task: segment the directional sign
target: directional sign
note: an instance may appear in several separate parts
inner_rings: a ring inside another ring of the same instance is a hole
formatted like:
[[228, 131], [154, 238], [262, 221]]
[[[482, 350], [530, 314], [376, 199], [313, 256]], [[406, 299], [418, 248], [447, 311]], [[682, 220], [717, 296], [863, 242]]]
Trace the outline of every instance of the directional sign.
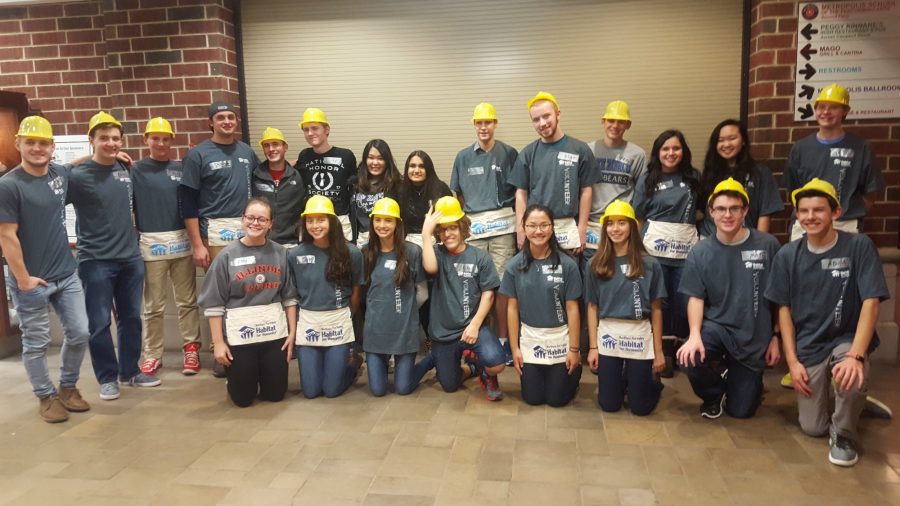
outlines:
[[847, 88], [851, 96], [851, 109], [847, 119], [888, 118], [900, 117], [900, 26], [900, 1], [872, 0], [827, 2], [802, 2], [798, 4], [797, 61], [795, 79], [795, 101], [794, 112], [796, 121], [814, 121], [813, 102], [822, 88], [832, 83], [837, 83]]

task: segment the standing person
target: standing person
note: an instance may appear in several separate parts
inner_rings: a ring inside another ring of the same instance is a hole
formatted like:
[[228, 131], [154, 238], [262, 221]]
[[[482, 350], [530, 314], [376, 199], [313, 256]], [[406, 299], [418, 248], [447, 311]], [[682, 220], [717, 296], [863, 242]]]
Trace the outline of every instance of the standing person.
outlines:
[[[180, 190], [182, 216], [191, 242], [194, 266], [206, 269], [218, 253], [229, 243], [239, 238], [243, 232], [241, 214], [251, 195], [251, 176], [259, 161], [256, 155], [247, 144], [237, 139], [238, 120], [233, 106], [223, 102], [214, 102], [209, 107], [209, 126], [213, 134], [211, 138], [202, 142], [189, 150], [183, 160], [183, 172]], [[225, 378], [224, 366], [217, 360], [213, 365], [213, 376]]]
[[586, 267], [584, 275], [589, 337], [588, 363], [592, 369], [597, 370], [599, 383], [598, 398], [601, 409], [608, 412], [620, 411], [627, 395], [630, 410], [634, 415], [643, 416], [650, 414], [658, 403], [663, 384], [655, 377], [665, 368], [662, 345], [662, 302], [667, 294], [660, 265], [655, 258], [647, 254], [640, 240], [634, 209], [627, 201], [617, 200], [609, 204], [601, 220], [601, 238], [597, 253]]
[[355, 338], [351, 315], [359, 310], [364, 278], [362, 256], [358, 248], [347, 242], [331, 201], [326, 197], [315, 195], [308, 199], [301, 220], [301, 243], [288, 253], [288, 260], [299, 298], [298, 328], [301, 334], [297, 343], [302, 391], [305, 397], [310, 399], [323, 395], [330, 398], [341, 395], [356, 379], [363, 360], [359, 354], [350, 350]]
[[[853, 466], [858, 460], [858, 421], [865, 404], [869, 377], [869, 356], [879, 344], [874, 332], [880, 302], [889, 298], [876, 248], [867, 236], [836, 230], [832, 223], [843, 215], [838, 193], [829, 182], [815, 178], [791, 193], [798, 220], [807, 235], [785, 246], [778, 252], [773, 263], [771, 279], [765, 297], [780, 307], [778, 315], [785, 355], [797, 395], [800, 428], [813, 438], [829, 434], [829, 462], [840, 466]], [[834, 410], [829, 418], [830, 392], [834, 392]]]
[[625, 101], [617, 100], [609, 103], [601, 119], [604, 137], [587, 144], [594, 156], [600, 181], [592, 186], [592, 202], [584, 255], [586, 259], [590, 259], [598, 248], [601, 229], [600, 220], [607, 206], [614, 200], [621, 200], [631, 203], [637, 181], [646, 172], [646, 153], [642, 147], [624, 139], [625, 134], [632, 126], [629, 106]]
[[[472, 119], [476, 135], [476, 142], [460, 151], [456, 156], [452, 169], [450, 186], [463, 206], [463, 210], [472, 221], [472, 236], [468, 239], [469, 244], [486, 251], [490, 256], [502, 281], [508, 261], [516, 254], [515, 187], [507, 182], [518, 155], [516, 149], [494, 138], [498, 120], [494, 105], [482, 101], [475, 108]], [[500, 341], [504, 348], [508, 365], [513, 365], [508, 337], [507, 314], [507, 296], [497, 292], [494, 309]]]
[[[89, 333], [82, 285], [76, 272], [76, 263], [69, 250], [64, 217], [68, 174], [66, 168], [51, 163], [55, 147], [51, 123], [42, 117], [30, 115], [21, 121], [14, 144], [21, 157], [22, 163], [0, 178], [0, 246], [9, 268], [9, 290], [20, 324], [22, 343], [22, 360], [34, 394], [39, 400], [39, 416], [48, 423], [64, 422], [69, 418], [68, 412], [84, 412], [90, 409], [77, 387], [83, 358], [88, 345]], [[64, 331], [58, 389], [51, 380], [47, 364], [47, 352], [51, 342], [50, 329], [50, 305], [56, 312]]]
[[520, 377], [523, 400], [530, 405], [546, 404], [553, 407], [560, 407], [569, 403], [576, 395], [582, 371], [579, 343], [580, 326], [579, 301], [582, 294], [581, 276], [576, 262], [560, 248], [554, 232], [552, 211], [544, 205], [534, 204], [527, 208], [524, 215], [526, 238], [523, 248], [509, 263], [499, 291], [508, 297], [508, 317], [513, 364]]
[[427, 294], [425, 283], [426, 278], [422, 265], [422, 251], [419, 245], [404, 241], [405, 233], [400, 207], [396, 201], [390, 198], [383, 198], [375, 203], [371, 215], [374, 237], [362, 250], [364, 261], [366, 285], [365, 341], [363, 347], [366, 353], [370, 393], [380, 397], [388, 392], [388, 365], [390, 358], [394, 360], [394, 386], [397, 394], [406, 395], [415, 390], [422, 378], [433, 366], [431, 354], [417, 364], [416, 353], [419, 347], [418, 331], [419, 317], [417, 299]]
[[748, 418], [754, 415], [762, 399], [764, 366], [774, 366], [780, 359], [780, 346], [770, 305], [762, 296], [772, 273], [772, 262], [781, 245], [772, 235], [745, 226], [753, 201], [739, 181], [729, 178], [718, 184], [709, 196], [707, 208], [715, 222], [716, 232], [695, 246], [686, 260], [679, 291], [689, 297], [688, 306], [689, 338], [677, 352], [678, 361], [689, 377], [694, 392], [702, 401], [700, 415], [715, 420], [724, 411], [734, 418]]
[[330, 199], [333, 203], [345, 237], [348, 241], [352, 240], [352, 232], [350, 212], [357, 167], [357, 161], [353, 152], [347, 149], [329, 145], [330, 125], [324, 112], [317, 108], [306, 108], [299, 125], [309, 146], [300, 152], [295, 167], [300, 174], [310, 195], [321, 195]]
[[[701, 196], [710, 196], [718, 184], [728, 178], [732, 178], [742, 185], [748, 195], [749, 203], [745, 223], [746, 227], [765, 232], [770, 230], [771, 215], [781, 212], [784, 208], [776, 182], [769, 168], [752, 158], [750, 142], [746, 127], [736, 119], [726, 119], [719, 123], [711, 133], [701, 178]], [[707, 207], [699, 227], [699, 233], [706, 238], [717, 234], [713, 215]], [[701, 204], [705, 201], [701, 197]]]
[[586, 233], [592, 201], [592, 184], [599, 182], [593, 154], [584, 142], [565, 134], [559, 126], [560, 110], [555, 97], [549, 93], [541, 91], [528, 101], [527, 106], [533, 126], [539, 137], [520, 152], [508, 181], [516, 187], [515, 202], [517, 230], [517, 244], [520, 248], [524, 242], [524, 230], [521, 223], [525, 209], [532, 204], [543, 204], [552, 210], [556, 220], [554, 227], [560, 246], [578, 255], [586, 243]]
[[[850, 94], [845, 88], [837, 84], [832, 84], [822, 89], [814, 104], [818, 131], [798, 141], [791, 149], [785, 168], [785, 185], [788, 192], [793, 192], [814, 178], [829, 182], [836, 190], [842, 213], [832, 225], [839, 230], [856, 233], [862, 230], [862, 221], [884, 187], [884, 182], [880, 171], [873, 163], [873, 156], [869, 143], [859, 136], [844, 130], [843, 123], [850, 110]], [[796, 218], [791, 229], [791, 241], [799, 238], [804, 231]]]
[[452, 195], [449, 187], [437, 176], [432, 159], [427, 153], [421, 150], [415, 150], [409, 154], [405, 162], [403, 178], [399, 185], [397, 193], [404, 227], [407, 234], [406, 240], [421, 246], [422, 225], [424, 221], [424, 216], [439, 198]]
[[369, 234], [369, 215], [376, 201], [384, 197], [395, 197], [401, 178], [389, 146], [386, 142], [380, 139], [375, 139], [368, 142], [362, 151], [362, 159], [358, 168], [358, 180], [353, 197], [352, 210], [354, 227], [354, 235], [358, 246], [363, 246], [368, 242]]
[[[74, 204], [78, 225], [77, 255], [79, 276], [83, 283], [90, 333], [90, 352], [95, 375], [100, 385], [100, 399], [113, 400], [120, 396], [119, 381], [138, 387], [154, 387], [161, 383], [159, 378], [141, 372], [138, 362], [141, 352], [141, 300], [145, 273], [144, 264], [133, 223], [133, 187], [128, 171], [116, 158], [122, 145], [121, 122], [101, 110], [89, 120], [88, 135], [93, 151], [92, 159], [71, 170], [66, 202]], [[111, 314], [114, 303], [117, 317], [116, 326], [118, 345], [114, 346], [110, 330]]]
[[284, 248], [267, 238], [272, 228], [273, 211], [268, 201], [253, 197], [244, 208], [242, 215], [244, 235], [224, 248], [214, 260], [205, 278], [200, 297], [200, 304], [209, 320], [216, 361], [226, 367], [227, 391], [232, 402], [239, 407], [249, 407], [257, 397], [272, 403], [282, 400], [287, 390], [288, 368], [292, 355], [296, 332], [297, 312], [297, 299]]
[[281, 131], [270, 127], [264, 130], [259, 144], [266, 158], [253, 172], [252, 181], [252, 195], [267, 198], [274, 210], [273, 229], [270, 239], [288, 248], [296, 245], [299, 241], [298, 231], [299, 217], [306, 195], [306, 187], [300, 175], [285, 159], [288, 145]]
[[687, 297], [677, 292], [685, 259], [698, 239], [696, 216], [699, 187], [699, 173], [692, 165], [691, 152], [681, 132], [676, 130], [667, 130], [658, 136], [654, 142], [647, 172], [638, 181], [634, 197], [634, 209], [637, 218], [643, 222], [641, 230], [642, 242], [647, 251], [658, 259], [663, 273], [667, 297], [663, 303], [663, 322], [664, 352], [667, 358], [667, 365], [662, 377], [671, 377], [675, 351], [675, 339], [687, 339], [689, 331], [687, 319]]
[[150, 156], [135, 163], [131, 171], [134, 194], [135, 223], [140, 235], [139, 241], [141, 254], [144, 261], [145, 278], [142, 307], [144, 343], [140, 368], [143, 373], [153, 376], [162, 366], [162, 357], [165, 337], [165, 307], [168, 292], [174, 288], [174, 298], [178, 311], [178, 325], [183, 341], [183, 355], [182, 374], [193, 375], [199, 372], [200, 329], [196, 282], [196, 269], [193, 263], [190, 241], [179, 211], [178, 191], [182, 175], [182, 163], [170, 159], [174, 134], [170, 123], [162, 117], [155, 117], [145, 125], [144, 140]]
[[[438, 380], [445, 392], [456, 392], [464, 378], [459, 359], [465, 355], [467, 364], [466, 373], [468, 377], [476, 377], [489, 400], [494, 401], [503, 399], [497, 376], [505, 367], [505, 358], [499, 340], [485, 321], [493, 305], [494, 292], [500, 283], [491, 259], [484, 251], [464, 243], [470, 235], [471, 222], [465, 215], [458, 200], [453, 197], [443, 197], [435, 203], [434, 210], [427, 213], [422, 232], [423, 266], [426, 273], [434, 278], [433, 298], [431, 302], [429, 332], [432, 337], [432, 351]], [[434, 240], [439, 240], [441, 244], [433, 245]]]

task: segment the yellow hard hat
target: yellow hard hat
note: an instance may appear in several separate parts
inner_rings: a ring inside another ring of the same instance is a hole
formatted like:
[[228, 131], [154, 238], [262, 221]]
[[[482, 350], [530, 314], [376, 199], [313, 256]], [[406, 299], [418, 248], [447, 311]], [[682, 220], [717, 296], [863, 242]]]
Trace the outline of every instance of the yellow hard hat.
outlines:
[[444, 224], [456, 222], [465, 216], [465, 214], [462, 210], [460, 203], [457, 199], [451, 196], [443, 196], [434, 205], [434, 211], [443, 213], [441, 217], [438, 221], [439, 224]]
[[307, 200], [305, 208], [301, 215], [304, 216], [311, 214], [323, 214], [335, 216], [334, 206], [331, 200], [324, 196], [320, 195], [313, 195]]
[[609, 103], [606, 108], [604, 115], [602, 117], [603, 120], [616, 120], [631, 121], [629, 105], [625, 102], [620, 100], [616, 100]]
[[161, 117], [155, 117], [148, 121], [146, 125], [144, 134], [145, 136], [152, 133], [163, 133], [168, 134], [174, 137], [174, 133], [172, 128], [169, 122], [165, 119]]
[[395, 219], [401, 219], [399, 205], [396, 200], [386, 197], [375, 202], [373, 209], [369, 216], [372, 217], [376, 216], [397, 218]]
[[531, 108], [535, 102], [545, 100], [549, 101], [554, 104], [555, 108], [559, 110], [559, 105], [557, 101], [553, 95], [544, 91], [540, 91], [527, 102], [527, 109]]
[[272, 127], [268, 127], [263, 131], [261, 139], [259, 143], [260, 148], [264, 148], [263, 144], [268, 141], [278, 140], [287, 145], [287, 142], [282, 132], [278, 129]]
[[90, 118], [89, 123], [88, 135], [90, 136], [95, 128], [99, 125], [104, 124], [111, 124], [116, 126], [120, 128], [122, 127], [121, 123], [114, 117], [104, 111], [101, 111], [96, 114]]
[[821, 102], [826, 102], [839, 104], [848, 107], [850, 106], [850, 96], [847, 89], [837, 84], [831, 84], [822, 89], [822, 90], [814, 103], [814, 106]]
[[794, 207], [796, 208], [797, 204], [797, 195], [802, 192], [811, 190], [823, 193], [835, 203], [840, 208], [840, 204], [836, 190], [832, 184], [818, 178], [814, 178], [801, 187], [791, 192], [791, 200]]
[[612, 202], [608, 205], [600, 219], [601, 224], [605, 225], [606, 222], [609, 217], [620, 216], [631, 220], [637, 222], [634, 210], [632, 206], [628, 202], [617, 199]]
[[750, 199], [743, 185], [734, 179], [730, 177], [718, 183], [711, 194], [708, 199], [708, 204], [719, 194], [726, 191], [732, 191], [741, 194], [744, 198], [746, 203], [749, 204]]
[[495, 108], [492, 104], [486, 102], [482, 102], [475, 107], [472, 119], [473, 123], [479, 121], [498, 121]]
[[298, 126], [302, 129], [304, 124], [309, 123], [320, 123], [325, 125], [329, 125], [327, 118], [325, 114], [321, 109], [315, 108], [307, 108], [303, 113], [301, 121]]
[[26, 137], [43, 139], [53, 141], [52, 126], [48, 120], [40, 116], [28, 116], [21, 121], [16, 137]]

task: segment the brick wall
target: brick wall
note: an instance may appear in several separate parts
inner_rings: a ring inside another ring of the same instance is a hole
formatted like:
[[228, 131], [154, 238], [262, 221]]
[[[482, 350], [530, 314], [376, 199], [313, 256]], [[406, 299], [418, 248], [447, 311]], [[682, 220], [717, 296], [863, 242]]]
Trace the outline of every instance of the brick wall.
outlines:
[[177, 156], [182, 157], [189, 146], [208, 138], [207, 107], [212, 100], [226, 100], [238, 105], [238, 87], [232, 4], [229, 0], [95, 0], [84, 2], [0, 8], [0, 89], [26, 93], [32, 110], [38, 110], [52, 122], [57, 134], [85, 134], [88, 119], [100, 109], [108, 110], [123, 123], [126, 147], [134, 155], [141, 146], [141, 131], [149, 117], [160, 115], [170, 120], [176, 132]]
[[[795, 122], [793, 111], [794, 78], [796, 69], [796, 41], [798, 1], [752, 0], [749, 81], [748, 121], [754, 156], [766, 162], [780, 176], [791, 146], [797, 140], [816, 131], [815, 122]], [[848, 121], [846, 125], [847, 130], [859, 134], [870, 141], [876, 157], [874, 163], [882, 170], [886, 183], [886, 188], [865, 220], [865, 231], [880, 246], [897, 247], [900, 224], [900, 120], [896, 119]], [[774, 231], [784, 235], [790, 210], [772, 223]]]

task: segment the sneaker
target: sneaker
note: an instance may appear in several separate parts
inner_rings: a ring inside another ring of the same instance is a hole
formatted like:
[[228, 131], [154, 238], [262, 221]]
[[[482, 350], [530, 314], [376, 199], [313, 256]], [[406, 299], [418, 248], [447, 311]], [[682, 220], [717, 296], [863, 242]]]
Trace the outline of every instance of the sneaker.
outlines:
[[66, 421], [69, 417], [68, 413], [56, 393], [47, 397], [40, 399], [39, 414], [44, 421], [50, 423], [58, 423]]
[[829, 462], [835, 465], [846, 467], [853, 466], [858, 460], [858, 455], [852, 440], [841, 435], [837, 434], [832, 434], [829, 439], [830, 450], [829, 451]]
[[199, 351], [200, 346], [199, 343], [190, 343], [185, 345], [183, 349], [184, 356], [183, 361], [183, 367], [182, 374], [187, 375], [194, 375], [198, 373], [201, 368], [200, 364]]
[[478, 381], [483, 390], [485, 391], [486, 397], [489, 401], [498, 401], [503, 398], [503, 394], [499, 386], [499, 381], [497, 375], [489, 375], [486, 371], [482, 370], [481, 374], [478, 378]]
[[885, 404], [885, 403], [870, 395], [866, 397], [866, 402], [864, 408], [864, 412], [870, 416], [877, 418], [891, 420], [893, 415], [891, 408]]
[[140, 367], [140, 371], [145, 374], [150, 375], [154, 375], [162, 366], [161, 360], [153, 358], [154, 359], [146, 359], [141, 363]]
[[217, 361], [214, 361], [212, 372], [213, 376], [217, 378], [225, 378], [227, 375], [225, 366]]
[[478, 362], [477, 355], [475, 352], [469, 349], [464, 349], [462, 355], [464, 362], [470, 369], [470, 377], [481, 378], [482, 370]]
[[67, 411], [74, 412], [85, 412], [89, 410], [90, 406], [82, 397], [79, 390], [75, 387], [60, 387], [58, 394], [61, 402]]
[[114, 400], [120, 398], [120, 393], [119, 386], [117, 380], [112, 382], [104, 383], [100, 385], [99, 397], [103, 400]]
[[701, 416], [710, 419], [716, 419], [722, 416], [725, 400], [725, 396], [723, 395], [716, 400], [704, 402], [700, 409]]
[[781, 386], [788, 389], [792, 389], [793, 387], [791, 375], [789, 372], [782, 376], [782, 377], [780, 381], [780, 386]]
[[161, 380], [154, 376], [142, 373], [138, 373], [127, 381], [127, 385], [134, 387], [155, 387], [161, 384]]

